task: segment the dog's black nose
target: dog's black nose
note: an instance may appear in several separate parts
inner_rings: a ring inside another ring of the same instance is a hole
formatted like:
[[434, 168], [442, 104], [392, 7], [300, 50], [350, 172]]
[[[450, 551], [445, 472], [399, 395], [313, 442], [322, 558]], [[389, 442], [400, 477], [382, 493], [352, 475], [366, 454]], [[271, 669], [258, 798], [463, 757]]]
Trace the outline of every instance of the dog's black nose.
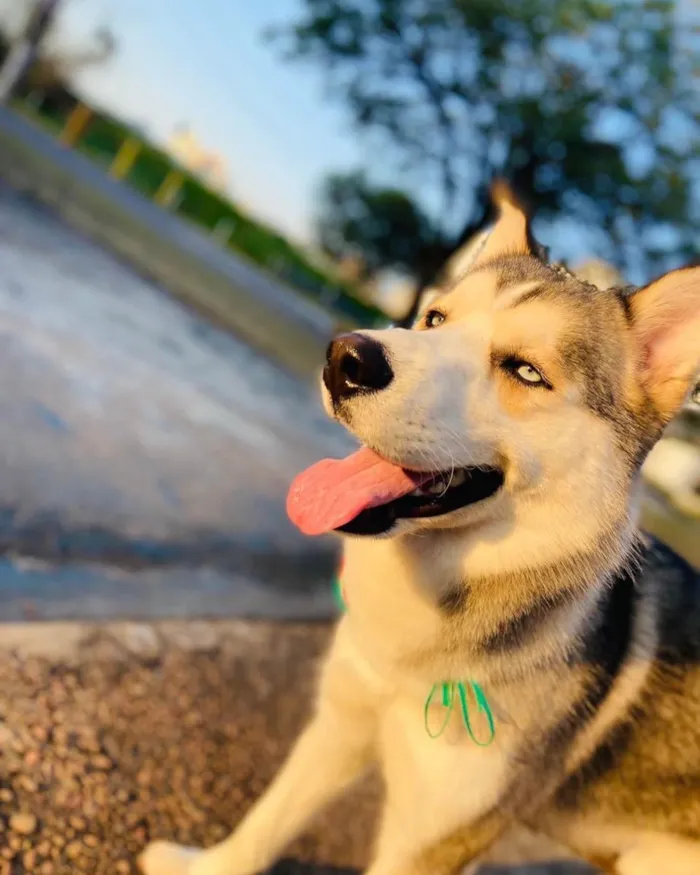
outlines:
[[330, 394], [333, 401], [337, 402], [354, 394], [378, 391], [388, 387], [394, 375], [382, 344], [368, 336], [358, 333], [348, 333], [338, 336], [329, 346], [327, 352], [327, 362], [323, 374], [324, 383]]

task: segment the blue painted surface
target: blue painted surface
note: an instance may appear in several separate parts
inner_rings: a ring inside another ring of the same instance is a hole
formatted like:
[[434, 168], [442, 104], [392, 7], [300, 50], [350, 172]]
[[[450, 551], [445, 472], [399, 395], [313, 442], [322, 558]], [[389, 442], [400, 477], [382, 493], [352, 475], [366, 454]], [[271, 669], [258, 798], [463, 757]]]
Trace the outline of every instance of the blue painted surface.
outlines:
[[181, 616], [198, 611], [204, 615], [302, 611], [305, 598], [311, 616], [322, 609], [334, 558], [335, 544], [304, 539], [286, 520], [284, 502], [287, 485], [300, 469], [325, 455], [342, 455], [351, 445], [323, 415], [314, 389], [292, 378], [241, 342], [196, 316], [28, 200], [0, 186], [0, 447], [0, 554], [17, 554], [46, 562], [40, 569], [8, 561], [0, 566], [0, 620], [18, 619], [27, 614], [48, 617]]
[[35, 402], [34, 407], [39, 418], [51, 429], [56, 432], [61, 433], [70, 432], [70, 427], [66, 421], [55, 411], [46, 405], [39, 402]]
[[253, 619], [306, 620], [323, 620], [334, 615], [332, 599], [328, 587], [318, 587], [311, 591], [272, 590], [244, 578], [210, 569], [161, 571], [153, 570], [127, 575], [105, 568], [67, 564], [62, 566], [42, 568], [23, 568], [8, 560], [0, 559], [0, 618], [5, 622], [75, 620], [95, 621], [114, 617], [137, 620], [151, 620], [165, 618], [211, 618], [231, 616]]

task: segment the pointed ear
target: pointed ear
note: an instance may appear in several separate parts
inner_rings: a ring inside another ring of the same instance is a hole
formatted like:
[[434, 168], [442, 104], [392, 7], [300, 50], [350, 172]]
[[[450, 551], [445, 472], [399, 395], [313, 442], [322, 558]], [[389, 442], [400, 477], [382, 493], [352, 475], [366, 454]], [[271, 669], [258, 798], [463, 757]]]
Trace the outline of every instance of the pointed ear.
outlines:
[[641, 378], [646, 390], [665, 422], [670, 421], [679, 410], [695, 383], [700, 362], [700, 266], [672, 271], [650, 285], [639, 290], [629, 299], [635, 335], [639, 350]]
[[484, 236], [474, 260], [470, 266], [479, 266], [499, 257], [510, 255], [535, 255], [535, 244], [531, 236], [529, 219], [525, 210], [508, 184], [502, 180], [497, 180], [492, 186], [490, 194], [492, 203], [497, 212], [497, 219], [489, 234]]
[[467, 240], [465, 243], [454, 252], [445, 265], [442, 272], [444, 279], [447, 283], [453, 283], [466, 273], [469, 268], [475, 263], [481, 252], [485, 243], [491, 232], [490, 228], [478, 232]]

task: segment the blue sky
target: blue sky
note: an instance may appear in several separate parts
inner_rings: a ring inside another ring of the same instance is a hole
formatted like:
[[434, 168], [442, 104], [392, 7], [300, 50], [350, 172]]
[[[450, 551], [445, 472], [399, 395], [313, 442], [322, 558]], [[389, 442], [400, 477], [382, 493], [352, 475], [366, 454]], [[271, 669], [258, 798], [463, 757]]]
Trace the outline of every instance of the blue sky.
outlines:
[[261, 34], [271, 24], [293, 20], [300, 5], [295, 0], [119, 0], [66, 0], [58, 31], [62, 44], [84, 45], [95, 27], [108, 24], [117, 37], [119, 49], [113, 60], [102, 68], [93, 68], [78, 77], [78, 85], [93, 98], [147, 130], [154, 139], [163, 141], [179, 123], [187, 123], [203, 144], [222, 153], [228, 161], [232, 193], [244, 206], [278, 226], [298, 240], [310, 239], [314, 196], [320, 179], [328, 169], [353, 167], [367, 159], [341, 110], [324, 98], [322, 77], [315, 71], [281, 61], [279, 49], [263, 42]]

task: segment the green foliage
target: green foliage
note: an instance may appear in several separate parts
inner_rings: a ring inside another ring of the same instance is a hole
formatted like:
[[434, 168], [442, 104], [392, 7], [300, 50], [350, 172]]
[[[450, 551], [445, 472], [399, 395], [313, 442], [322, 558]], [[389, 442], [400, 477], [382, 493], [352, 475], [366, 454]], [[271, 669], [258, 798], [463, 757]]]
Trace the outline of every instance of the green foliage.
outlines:
[[384, 269], [391, 268], [413, 275], [420, 274], [426, 249], [434, 243], [438, 234], [429, 219], [410, 197], [398, 190], [372, 186], [361, 172], [347, 175], [332, 175], [326, 181], [323, 188], [317, 230], [322, 248], [331, 256], [337, 258], [359, 254], [363, 263], [366, 279]]
[[162, 151], [145, 142], [144, 142], [127, 176], [128, 182], [145, 195], [150, 198], [154, 196], [172, 169], [172, 160]]
[[[439, 219], [444, 232], [477, 221], [487, 181], [504, 172], [545, 222], [565, 214], [587, 228], [596, 227], [607, 241], [607, 253], [624, 269], [648, 276], [667, 262], [689, 257], [697, 247], [699, 214], [693, 203], [693, 184], [700, 156], [700, 102], [696, 20], [692, 8], [680, 8], [671, 0], [441, 0], [301, 0], [302, 13], [294, 25], [278, 31], [289, 57], [322, 66], [332, 94], [349, 107], [358, 127], [381, 135], [407, 167], [439, 181], [444, 206]], [[671, 233], [663, 247], [654, 241], [660, 227]]]
[[81, 148], [108, 166], [112, 163], [124, 139], [125, 132], [123, 126], [119, 126], [106, 116], [94, 115], [81, 138]]
[[181, 191], [181, 200], [178, 208], [178, 212], [194, 221], [198, 224], [211, 231], [223, 216], [226, 209], [225, 201], [192, 176], [186, 176]]

